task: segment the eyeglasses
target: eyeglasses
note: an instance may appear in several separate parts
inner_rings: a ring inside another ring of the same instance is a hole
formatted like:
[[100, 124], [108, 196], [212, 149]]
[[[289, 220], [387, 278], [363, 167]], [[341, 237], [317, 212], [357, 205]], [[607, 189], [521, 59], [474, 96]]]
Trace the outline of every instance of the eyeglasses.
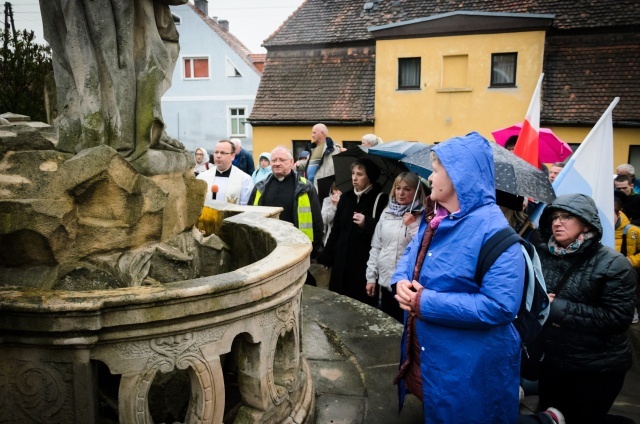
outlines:
[[562, 224], [566, 223], [566, 222], [574, 217], [573, 215], [566, 213], [556, 213], [551, 216], [551, 221], [552, 223], [556, 221], [557, 219]]
[[214, 155], [221, 155], [223, 156], [232, 154], [231, 152], [215, 151], [214, 150]]
[[194, 155], [199, 156], [204, 156], [204, 154], [202, 153], [197, 153]]

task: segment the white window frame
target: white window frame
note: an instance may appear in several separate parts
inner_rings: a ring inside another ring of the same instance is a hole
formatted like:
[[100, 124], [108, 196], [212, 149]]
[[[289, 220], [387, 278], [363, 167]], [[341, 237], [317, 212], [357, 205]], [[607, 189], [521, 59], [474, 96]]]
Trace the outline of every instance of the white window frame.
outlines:
[[[207, 80], [211, 79], [211, 74], [212, 70], [211, 63], [211, 59], [210, 55], [181, 55], [182, 73], [182, 79], [186, 81], [201, 80]], [[194, 77], [193, 62], [194, 59], [207, 59], [208, 71], [208, 77]], [[191, 73], [192, 77], [188, 78], [187, 79], [185, 70], [187, 60], [191, 60]]]
[[[246, 120], [248, 116], [248, 107], [245, 105], [234, 105], [232, 106], [228, 106], [227, 110], [227, 114], [228, 120], [227, 118], [228, 131], [229, 137], [246, 138], [249, 136], [247, 129], [247, 124]], [[243, 129], [244, 127], [244, 133], [232, 133], [232, 127], [233, 129], [232, 120], [234, 119], [240, 119], [244, 121]], [[232, 109], [244, 109], [244, 114], [240, 116], [232, 115]]]
[[243, 76], [239, 69], [238, 68], [229, 57], [226, 57], [225, 66], [225, 74], [227, 77], [234, 78], [242, 77]]

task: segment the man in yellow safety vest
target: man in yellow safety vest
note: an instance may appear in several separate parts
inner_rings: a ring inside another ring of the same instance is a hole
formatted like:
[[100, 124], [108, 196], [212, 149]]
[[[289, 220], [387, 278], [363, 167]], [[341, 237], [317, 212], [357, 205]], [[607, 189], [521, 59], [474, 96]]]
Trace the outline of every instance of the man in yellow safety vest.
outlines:
[[257, 183], [252, 192], [249, 199], [248, 205], [275, 206], [282, 207], [283, 209], [280, 215], [280, 219], [291, 223], [308, 236], [313, 245], [312, 259], [322, 248], [323, 224], [319, 199], [313, 184], [293, 170], [294, 166], [293, 154], [285, 146], [277, 146], [271, 153], [271, 164], [272, 174], [265, 179]]

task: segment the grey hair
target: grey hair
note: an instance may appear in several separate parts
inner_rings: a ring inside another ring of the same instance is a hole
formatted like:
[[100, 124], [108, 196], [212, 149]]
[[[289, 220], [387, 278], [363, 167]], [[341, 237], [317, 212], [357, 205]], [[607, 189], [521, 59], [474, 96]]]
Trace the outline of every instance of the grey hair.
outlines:
[[631, 175], [634, 175], [635, 177], [635, 169], [633, 165], [629, 164], [620, 164], [616, 169], [616, 173], [620, 173], [620, 171], [625, 172]]
[[326, 136], [328, 136], [329, 131], [326, 125], [321, 123], [317, 123], [317, 124], [313, 126], [316, 127], [320, 129], [322, 133]]
[[230, 141], [241, 148], [242, 148], [242, 141], [238, 138], [231, 138]]
[[362, 138], [362, 139], [371, 144], [372, 147], [382, 143], [383, 142], [381, 138], [376, 136], [375, 134], [365, 134]]
[[290, 149], [283, 145], [278, 145], [271, 151], [271, 155], [273, 155], [274, 152], [280, 150], [285, 151], [287, 155], [287, 159], [293, 159], [293, 155]]

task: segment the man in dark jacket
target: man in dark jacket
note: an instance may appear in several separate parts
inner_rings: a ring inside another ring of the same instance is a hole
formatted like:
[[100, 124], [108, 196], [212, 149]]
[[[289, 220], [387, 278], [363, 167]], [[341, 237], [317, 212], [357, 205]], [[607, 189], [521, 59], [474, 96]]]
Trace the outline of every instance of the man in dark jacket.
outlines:
[[634, 191], [633, 183], [631, 177], [627, 175], [617, 175], [614, 180], [614, 187], [616, 191], [624, 194], [623, 205], [623, 210], [625, 214], [634, 225], [638, 225], [640, 222], [640, 195]]
[[540, 405], [542, 409], [552, 406], [560, 410], [568, 423], [607, 423], [607, 413], [623, 385], [625, 374], [632, 366], [632, 353], [627, 331], [632, 320], [635, 304], [636, 275], [627, 259], [614, 249], [601, 245], [602, 229], [595, 202], [584, 194], [568, 194], [556, 198], [544, 211], [540, 220], [540, 229], [544, 242], [537, 247], [551, 302], [550, 314], [542, 334], [545, 353], [539, 380]]
[[[271, 164], [272, 174], [265, 179], [257, 183], [252, 192], [248, 203], [249, 205], [276, 206], [283, 208], [280, 219], [291, 223], [308, 236], [313, 245], [312, 259], [322, 249], [323, 225], [320, 203], [315, 189], [311, 183], [300, 175], [293, 171], [294, 161], [292, 154], [286, 147], [278, 146], [271, 153]], [[308, 273], [307, 284], [315, 285], [315, 279]]]
[[242, 148], [242, 143], [240, 139], [236, 138], [232, 138], [230, 141], [235, 145], [235, 156], [233, 161], [233, 165], [235, 166], [250, 176], [251, 176], [255, 170], [254, 160], [251, 154], [246, 150]]

